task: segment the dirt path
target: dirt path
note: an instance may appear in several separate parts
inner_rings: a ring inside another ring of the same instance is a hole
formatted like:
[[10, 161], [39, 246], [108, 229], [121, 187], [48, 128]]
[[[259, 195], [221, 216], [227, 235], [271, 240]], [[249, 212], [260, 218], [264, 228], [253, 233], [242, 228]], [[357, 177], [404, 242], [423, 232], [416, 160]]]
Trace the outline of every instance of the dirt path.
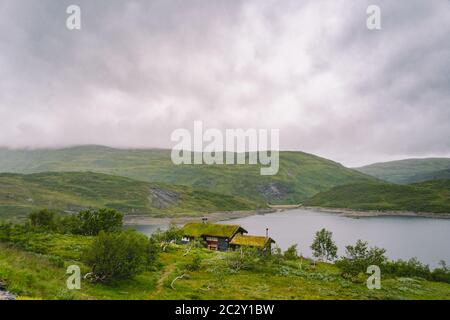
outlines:
[[167, 279], [171, 272], [173, 272], [175, 269], [175, 264], [171, 264], [164, 268], [163, 272], [160, 278], [158, 279], [156, 287], [154, 292], [150, 295], [149, 299], [155, 299], [163, 289], [164, 281]]

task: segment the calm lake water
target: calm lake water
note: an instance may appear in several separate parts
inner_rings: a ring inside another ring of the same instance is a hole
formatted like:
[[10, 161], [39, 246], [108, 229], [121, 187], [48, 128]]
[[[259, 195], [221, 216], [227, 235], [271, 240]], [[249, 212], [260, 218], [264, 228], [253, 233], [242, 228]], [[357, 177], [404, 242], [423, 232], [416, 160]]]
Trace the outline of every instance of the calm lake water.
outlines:
[[[258, 235], [265, 235], [265, 229], [269, 227], [269, 234], [281, 248], [285, 249], [292, 244], [298, 244], [298, 252], [307, 257], [312, 257], [310, 248], [315, 232], [321, 228], [325, 228], [333, 232], [333, 237], [339, 249], [338, 254], [342, 256], [345, 252], [345, 245], [353, 244], [359, 239], [368, 241], [370, 246], [376, 246], [386, 248], [389, 259], [407, 259], [415, 257], [434, 268], [441, 259], [450, 263], [450, 220], [415, 217], [368, 217], [355, 219], [341, 216], [335, 214], [318, 212], [311, 210], [297, 209], [284, 212], [253, 216], [220, 222], [225, 223], [239, 224], [251, 234]], [[146, 234], [151, 234], [158, 226], [134, 226], [134, 228]]]

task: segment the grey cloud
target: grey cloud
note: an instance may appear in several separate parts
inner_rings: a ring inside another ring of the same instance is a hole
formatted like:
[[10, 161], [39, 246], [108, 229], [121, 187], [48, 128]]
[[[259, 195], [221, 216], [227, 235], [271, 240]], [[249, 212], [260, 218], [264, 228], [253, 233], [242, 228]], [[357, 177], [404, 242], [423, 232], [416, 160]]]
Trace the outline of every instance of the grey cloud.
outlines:
[[[382, 31], [370, 31], [365, 27], [366, 9], [372, 1], [276, 1], [270, 0], [230, 1], [182, 0], [138, 1], [24, 1], [3, 0], [0, 7], [0, 145], [15, 147], [40, 147], [92, 143], [123, 147], [170, 147], [170, 132], [179, 127], [191, 128], [194, 120], [204, 120], [206, 127], [280, 128], [282, 148], [311, 152], [351, 165], [405, 157], [450, 154], [450, 3], [444, 0], [378, 1], [382, 10]], [[82, 12], [82, 31], [65, 30], [66, 7], [74, 3], [80, 5]]]

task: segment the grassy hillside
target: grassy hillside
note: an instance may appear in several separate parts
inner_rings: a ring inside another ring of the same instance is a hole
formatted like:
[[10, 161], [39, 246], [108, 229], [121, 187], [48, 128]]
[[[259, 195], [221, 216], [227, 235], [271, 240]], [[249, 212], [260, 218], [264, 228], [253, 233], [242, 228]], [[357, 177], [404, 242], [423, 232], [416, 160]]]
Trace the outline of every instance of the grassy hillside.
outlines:
[[410, 159], [373, 164], [355, 169], [361, 172], [386, 181], [394, 183], [406, 184], [424, 181], [434, 179], [445, 179], [450, 177], [450, 158], [429, 158], [427, 159]]
[[346, 168], [339, 164], [316, 156], [300, 152], [280, 152], [280, 170], [276, 176], [261, 176], [258, 165], [218, 165], [214, 166], [200, 165], [186, 165], [176, 166], [172, 164], [169, 150], [121, 150], [98, 146], [83, 146], [70, 148], [53, 150], [18, 150], [0, 149], [0, 172], [29, 173], [52, 171], [92, 171], [126, 177], [142, 181], [182, 185], [203, 189], [216, 193], [239, 196], [255, 201], [262, 205], [268, 203], [288, 203], [292, 204], [300, 202], [319, 192], [327, 190], [338, 185], [368, 181], [374, 179], [356, 171]]
[[117, 209], [125, 213], [163, 215], [183, 213], [187, 215], [224, 210], [245, 210], [257, 208], [258, 204], [238, 197], [222, 195], [185, 186], [176, 186], [138, 181], [127, 178], [88, 172], [73, 172], [59, 173], [53, 172], [24, 175], [16, 174], [0, 174], [0, 219], [24, 215], [35, 209], [42, 208], [48, 208], [60, 211], [77, 211], [90, 207], [96, 208], [105, 207]]
[[[288, 300], [303, 299], [402, 299], [450, 299], [450, 284], [427, 281], [419, 278], [395, 277], [383, 277], [381, 290], [368, 290], [364, 279], [356, 283], [345, 279], [340, 275], [340, 269], [334, 265], [320, 262], [314, 266], [309, 260], [286, 261], [277, 267], [262, 267], [256, 270], [242, 270], [236, 273], [216, 271], [228, 253], [216, 252], [194, 248], [186, 255], [186, 248], [173, 244], [164, 252], [160, 254], [158, 267], [153, 270], [149, 270], [131, 279], [115, 281], [109, 284], [93, 283], [82, 280], [81, 290], [70, 290], [66, 289], [66, 267], [75, 264], [80, 266], [83, 274], [91, 271], [80, 260], [80, 252], [91, 242], [91, 238], [66, 235], [59, 237], [29, 234], [20, 245], [28, 251], [0, 242], [0, 277], [5, 283], [7, 289], [22, 299], [79, 299], [83, 300], [102, 299], [128, 299], [139, 300], [162, 299], [221, 299], [284, 299]], [[186, 265], [192, 263], [194, 257], [201, 257], [201, 267], [195, 271], [186, 271]], [[170, 285], [175, 278], [184, 272], [186, 276], [175, 283], [173, 290]]]
[[305, 204], [315, 206], [356, 209], [371, 210], [385, 210], [444, 213], [450, 213], [450, 180], [435, 180], [409, 185], [399, 185], [386, 183], [382, 184], [366, 183], [353, 184], [336, 187], [328, 191], [320, 193], [310, 199]]
[[409, 179], [409, 181], [414, 182], [422, 182], [431, 180], [435, 180], [450, 179], [450, 167], [449, 169], [436, 171], [423, 173], [416, 174], [412, 176]]

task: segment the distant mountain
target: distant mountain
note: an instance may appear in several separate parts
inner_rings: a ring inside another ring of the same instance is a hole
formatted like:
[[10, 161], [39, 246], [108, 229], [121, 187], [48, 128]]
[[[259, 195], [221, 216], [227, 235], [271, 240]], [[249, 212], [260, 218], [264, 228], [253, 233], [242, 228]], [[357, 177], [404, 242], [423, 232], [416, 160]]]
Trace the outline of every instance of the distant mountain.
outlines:
[[444, 179], [450, 177], [449, 170], [450, 172], [450, 158], [429, 158], [425, 159], [410, 159], [373, 164], [367, 166], [356, 168], [354, 169], [379, 179], [394, 183], [406, 184], [418, 182], [435, 179]]
[[42, 208], [54, 209], [60, 212], [75, 212], [88, 208], [97, 208], [106, 207], [116, 209], [128, 214], [139, 214], [168, 215], [175, 214], [196, 215], [206, 212], [214, 212], [224, 210], [248, 210], [260, 207], [257, 203], [239, 197], [215, 194], [209, 191], [195, 189], [185, 186], [177, 186], [143, 182], [121, 177], [89, 172], [70, 172], [60, 173], [55, 172], [51, 173], [41, 173], [25, 175], [0, 173], [0, 219], [16, 217], [22, 217], [34, 210]]
[[446, 169], [446, 170], [435, 171], [431, 172], [417, 174], [412, 176], [409, 180], [409, 181], [414, 182], [422, 182], [431, 180], [450, 179], [450, 169]]
[[126, 177], [146, 182], [182, 185], [205, 190], [219, 194], [237, 196], [250, 200], [264, 206], [268, 203], [280, 203], [293, 204], [301, 202], [319, 192], [324, 191], [338, 185], [361, 182], [374, 181], [375, 179], [359, 172], [345, 167], [335, 162], [302, 152], [280, 152], [280, 170], [276, 176], [260, 176], [260, 165], [173, 165], [170, 156], [170, 150], [147, 149], [127, 150], [96, 146], [81, 146], [72, 148], [58, 149], [20, 150], [0, 149], [0, 172], [27, 173], [47, 172], [90, 171]]
[[335, 208], [343, 208], [367, 210], [384, 210], [403, 211], [422, 212], [445, 213], [450, 214], [450, 180], [434, 180], [408, 185], [402, 185], [387, 183], [382, 184], [378, 183], [361, 183], [339, 186], [318, 194], [306, 201], [305, 205]]

